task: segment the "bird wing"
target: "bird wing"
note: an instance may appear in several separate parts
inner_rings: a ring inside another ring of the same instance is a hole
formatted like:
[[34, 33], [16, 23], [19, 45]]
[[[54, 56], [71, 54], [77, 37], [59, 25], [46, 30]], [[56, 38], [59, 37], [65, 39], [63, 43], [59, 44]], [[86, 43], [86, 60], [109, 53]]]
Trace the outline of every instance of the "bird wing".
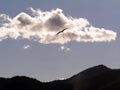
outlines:
[[63, 32], [67, 29], [69, 28], [66, 28], [62, 30], [57, 33], [56, 35], [58, 35]]

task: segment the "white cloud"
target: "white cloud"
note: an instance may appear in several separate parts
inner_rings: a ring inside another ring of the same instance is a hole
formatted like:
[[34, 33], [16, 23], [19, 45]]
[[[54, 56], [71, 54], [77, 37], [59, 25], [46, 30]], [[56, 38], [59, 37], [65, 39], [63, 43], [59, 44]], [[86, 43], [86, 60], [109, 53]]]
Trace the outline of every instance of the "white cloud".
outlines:
[[27, 45], [23, 46], [24, 49], [26, 49], [30, 48], [30, 45]]
[[[42, 11], [38, 9], [39, 10], [32, 9], [34, 8], [28, 8], [31, 10], [32, 14], [33, 15], [28, 15], [27, 13], [23, 12], [12, 18], [11, 19], [8, 15], [2, 14], [0, 14], [0, 41], [1, 41], [8, 38], [17, 39], [26, 39], [35, 41], [39, 43], [49, 44], [52, 43], [57, 43], [62, 44], [67, 43], [71, 41], [84, 42], [97, 42], [110, 41], [115, 40], [117, 36], [116, 32], [115, 32], [111, 30], [107, 30], [103, 28], [97, 28], [92, 25], [84, 18], [74, 18], [70, 16], [65, 16], [61, 9], [57, 9], [49, 11]], [[67, 28], [66, 30], [62, 31], [62, 30], [66, 28]], [[58, 34], [56, 33], [61, 32]]]
[[65, 80], [67, 78], [62, 78], [64, 77], [57, 79], [59, 80]]
[[58, 49], [65, 52], [71, 51], [71, 49], [65, 46], [62, 46]]

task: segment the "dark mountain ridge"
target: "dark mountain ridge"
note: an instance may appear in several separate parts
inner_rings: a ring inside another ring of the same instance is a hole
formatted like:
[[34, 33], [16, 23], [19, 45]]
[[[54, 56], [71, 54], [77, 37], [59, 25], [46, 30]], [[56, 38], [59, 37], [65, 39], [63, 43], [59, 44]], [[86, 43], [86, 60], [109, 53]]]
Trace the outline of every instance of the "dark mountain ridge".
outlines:
[[36, 79], [30, 78], [31, 77], [21, 76], [17, 76], [10, 78], [5, 78], [1, 77], [0, 80], [0, 90], [120, 90], [120, 69], [111, 69], [103, 65], [97, 65], [99, 66], [95, 66], [87, 69], [67, 79], [63, 80], [57, 80], [49, 82], [41, 82]]

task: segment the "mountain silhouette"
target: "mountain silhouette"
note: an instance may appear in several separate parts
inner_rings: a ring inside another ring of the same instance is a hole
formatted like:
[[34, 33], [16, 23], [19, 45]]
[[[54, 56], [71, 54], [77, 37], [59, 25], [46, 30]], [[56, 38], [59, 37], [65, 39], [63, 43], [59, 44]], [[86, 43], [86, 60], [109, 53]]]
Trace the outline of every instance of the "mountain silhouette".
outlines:
[[87, 69], [67, 79], [63, 80], [56, 80], [49, 82], [40, 82], [39, 80], [25, 76], [16, 76], [11, 78], [7, 78], [1, 77], [0, 80], [0, 90], [120, 90], [120, 69], [111, 69], [103, 65], [97, 65], [99, 66], [95, 66]]

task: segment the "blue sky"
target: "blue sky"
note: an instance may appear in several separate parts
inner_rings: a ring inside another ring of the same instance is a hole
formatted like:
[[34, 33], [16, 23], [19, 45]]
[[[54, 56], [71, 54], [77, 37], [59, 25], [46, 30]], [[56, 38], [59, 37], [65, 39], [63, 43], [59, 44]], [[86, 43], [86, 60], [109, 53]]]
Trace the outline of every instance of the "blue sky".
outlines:
[[[91, 66], [102, 64], [106, 65], [112, 68], [120, 68], [119, 62], [120, 54], [120, 44], [119, 35], [120, 35], [119, 31], [120, 25], [119, 26], [120, 20], [119, 21], [120, 11], [119, 12], [120, 4], [119, 6], [120, 1], [118, 0], [73, 0], [50, 0], [17, 0], [1, 0], [0, 3], [0, 14], [5, 14], [12, 18], [16, 17], [19, 13], [24, 12], [30, 15], [31, 11], [26, 9], [30, 7], [31, 7], [36, 10], [36, 9], [40, 9], [43, 11], [50, 11], [53, 9], [60, 8], [66, 16], [71, 16], [74, 18], [86, 18], [89, 22], [89, 23], [95, 27], [100, 28], [104, 28], [110, 30], [111, 30], [117, 33], [117, 37], [116, 40], [112, 40], [111, 42], [79, 42], [73, 41], [69, 42], [66, 44], [62, 45], [59, 43], [54, 44], [54, 43], [45, 44], [43, 43], [39, 43], [35, 41], [23, 39], [21, 40], [18, 39], [16, 40], [9, 38], [4, 40], [0, 42], [0, 76], [7, 77], [9, 77], [17, 75], [24, 75], [36, 78], [42, 81], [47, 81], [57, 79], [63, 77], [69, 77], [80, 72], [81, 71]], [[65, 50], [61, 50], [61, 45], [62, 47], [63, 45]], [[26, 46], [31, 46], [26, 49], [23, 48]]]

